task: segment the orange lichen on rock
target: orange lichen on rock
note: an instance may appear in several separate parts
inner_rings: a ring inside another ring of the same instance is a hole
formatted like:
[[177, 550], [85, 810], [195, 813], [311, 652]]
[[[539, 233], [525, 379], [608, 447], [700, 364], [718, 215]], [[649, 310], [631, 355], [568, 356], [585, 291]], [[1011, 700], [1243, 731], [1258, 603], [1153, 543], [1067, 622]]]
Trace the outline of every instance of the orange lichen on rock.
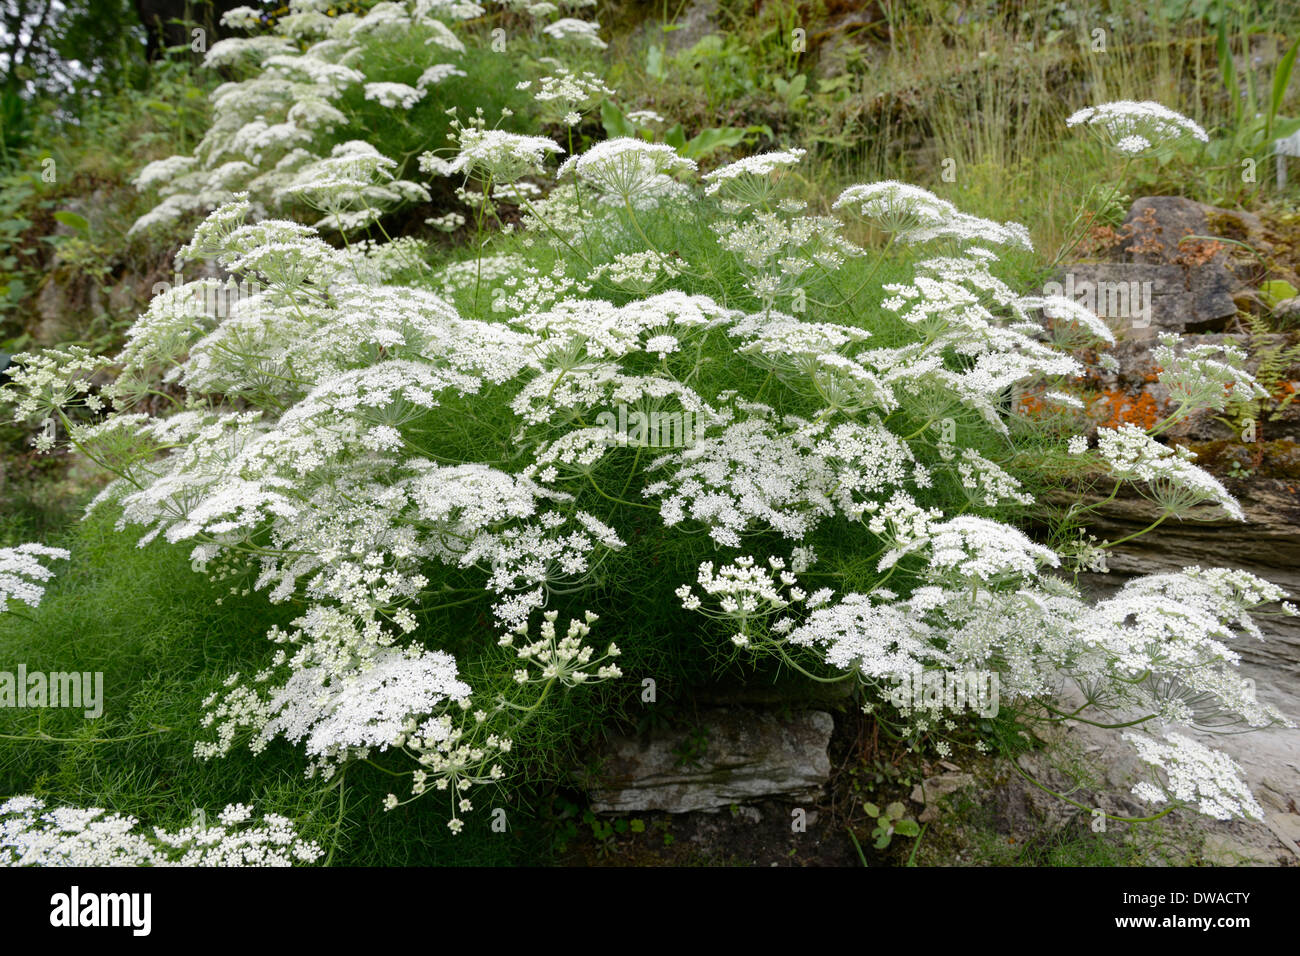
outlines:
[[1115, 389], [1106, 389], [1097, 403], [1102, 409], [1109, 408], [1109, 417], [1099, 426], [1103, 428], [1116, 428], [1124, 424], [1133, 424], [1145, 429], [1153, 427], [1162, 417], [1158, 403], [1148, 392], [1141, 392], [1136, 396], [1131, 396], [1121, 390]]

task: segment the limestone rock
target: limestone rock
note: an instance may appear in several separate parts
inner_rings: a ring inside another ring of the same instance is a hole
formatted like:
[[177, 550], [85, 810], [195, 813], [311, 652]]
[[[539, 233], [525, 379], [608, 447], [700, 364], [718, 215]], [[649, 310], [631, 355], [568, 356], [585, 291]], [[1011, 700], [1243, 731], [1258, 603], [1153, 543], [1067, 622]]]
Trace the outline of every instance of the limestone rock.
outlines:
[[583, 781], [590, 793], [592, 810], [601, 814], [652, 811], [676, 813], [715, 809], [775, 796], [814, 800], [831, 774], [827, 749], [834, 724], [832, 716], [824, 711], [782, 712], [735, 707], [701, 711], [697, 730], [657, 728], [644, 737], [618, 737], [603, 747], [601, 768], [592, 779]]
[[955, 772], [938, 775], [928, 778], [913, 788], [910, 798], [913, 802], [924, 804], [931, 804], [961, 789], [975, 784], [973, 774]]

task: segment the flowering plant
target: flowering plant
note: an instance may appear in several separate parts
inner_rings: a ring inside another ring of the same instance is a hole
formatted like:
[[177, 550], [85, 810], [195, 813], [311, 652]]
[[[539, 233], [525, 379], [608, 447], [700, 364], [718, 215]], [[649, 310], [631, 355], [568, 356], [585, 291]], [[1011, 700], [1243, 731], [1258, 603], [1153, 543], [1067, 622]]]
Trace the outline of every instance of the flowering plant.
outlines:
[[[475, 255], [395, 282], [382, 264], [401, 244], [329, 245], [318, 230], [360, 228], [347, 211], [366, 207], [383, 157], [350, 145], [292, 189], [328, 198], [329, 221], [314, 227], [263, 216], [252, 196], [234, 195], [200, 224], [183, 258], [208, 258], [262, 289], [222, 317], [196, 317], [173, 296], [156, 299], [118, 355], [99, 360], [75, 349], [23, 357], [7, 391], [20, 419], [53, 422], [56, 434], [117, 475], [92, 506], [116, 512], [119, 529], [190, 546], [195, 567], [224, 583], [302, 608], [290, 628], [271, 627], [264, 669], [231, 677], [207, 698], [202, 759], [282, 738], [304, 747], [312, 774], [328, 778], [359, 759], [405, 760], [406, 790], [388, 808], [437, 790], [458, 833], [476, 791], [519, 774], [537, 715], [581, 694], [610, 693], [664, 664], [663, 652], [789, 667], [819, 681], [852, 681], [888, 732], [946, 755], [957, 735], [989, 732], [940, 698], [901, 698], [890, 689], [915, 674], [995, 673], [1004, 717], [1016, 721], [1079, 719], [1115, 726], [1260, 726], [1287, 720], [1237, 677], [1235, 642], [1262, 638], [1252, 613], [1285, 595], [1245, 571], [1194, 568], [1136, 579], [1102, 602], [1085, 601], [1069, 572], [1070, 552], [1034, 541], [1014, 522], [1033, 508], [1044, 454], [1071, 470], [1138, 486], [1160, 506], [1159, 523], [1206, 501], [1243, 520], [1232, 495], [1189, 459], [1132, 425], [1088, 437], [1017, 418], [1004, 399], [1013, 387], [1040, 387], [1065, 402], [1085, 367], [1055, 335], [1068, 324], [1068, 343], [1104, 348], [1114, 335], [1087, 309], [1017, 293], [998, 273], [1003, 255], [1032, 246], [1024, 226], [977, 219], [922, 188], [893, 182], [852, 185], [833, 203], [841, 218], [811, 215], [787, 192], [802, 149], [755, 156], [704, 176], [667, 145], [614, 139], [567, 158], [547, 185], [547, 160], [566, 151], [555, 142], [469, 124], [457, 128], [453, 158], [425, 157], [424, 171], [480, 183]], [[1224, 817], [1258, 812], [1229, 760], [1176, 735], [1134, 738], [1144, 760], [1166, 773], [1138, 789], [1140, 798]], [[1171, 337], [1162, 375], [1186, 410], [1256, 387], [1232, 351], [1187, 350]], [[493, 187], [529, 179], [551, 187], [515, 191], [523, 216], [491, 233]], [[332, 42], [321, 77], [343, 76], [347, 43]], [[851, 238], [863, 219], [890, 237], [878, 247]], [[348, 35], [388, 30], [378, 7]], [[1073, 714], [1058, 709], [1064, 684], [1086, 698]], [[678, 630], [685, 644], [655, 643], [655, 630]], [[900, 282], [875, 279], [886, 261]]]
[[[299, 214], [304, 206], [327, 213], [316, 225], [331, 232], [354, 232], [398, 205], [430, 200], [410, 159], [437, 140], [446, 127], [445, 109], [469, 97], [505, 105], [521, 97], [499, 96], [499, 79], [517, 68], [518, 60], [495, 48], [484, 26], [487, 10], [480, 3], [443, 0], [402, 0], [365, 5], [357, 12], [343, 12], [326, 0], [293, 0], [266, 31], [256, 9], [241, 7], [226, 12], [222, 24], [251, 34], [221, 39], [206, 52], [204, 66], [236, 75], [213, 92], [211, 127], [191, 155], [173, 155], [148, 164], [135, 179], [139, 190], [155, 190], [162, 200], [131, 227], [135, 233], [174, 223], [188, 213], [210, 211], [243, 191], [259, 208]], [[533, 56], [569, 50], [575, 45], [599, 49], [598, 24], [564, 16], [554, 4], [489, 3], [534, 25]], [[348, 208], [337, 206], [346, 193]]]

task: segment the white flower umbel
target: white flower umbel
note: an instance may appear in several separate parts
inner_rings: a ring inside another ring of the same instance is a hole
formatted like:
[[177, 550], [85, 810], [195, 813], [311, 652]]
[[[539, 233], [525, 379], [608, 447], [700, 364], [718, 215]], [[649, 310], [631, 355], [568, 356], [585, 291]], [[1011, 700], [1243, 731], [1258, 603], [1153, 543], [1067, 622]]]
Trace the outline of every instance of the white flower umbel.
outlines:
[[931, 529], [929, 567], [939, 576], [956, 575], [966, 579], [977, 578], [987, 582], [1004, 575], [1033, 577], [1042, 565], [1057, 567], [1060, 559], [1048, 548], [1034, 543], [1020, 530], [992, 520], [975, 516], [961, 516], [935, 526]]
[[757, 563], [752, 556], [742, 556], [716, 570], [713, 562], [704, 562], [699, 567], [697, 584], [710, 601], [707, 607], [689, 584], [684, 584], [674, 592], [681, 600], [684, 609], [700, 613], [712, 619], [726, 621], [734, 631], [731, 640], [736, 647], [749, 647], [764, 636], [766, 620], [806, 597], [805, 593], [795, 587], [797, 577], [786, 568], [786, 561], [776, 556], [769, 557], [767, 566]]
[[604, 49], [608, 46], [599, 36], [600, 27], [598, 23], [570, 18], [562, 18], [543, 28], [542, 33], [554, 39], [596, 49]]
[[562, 148], [553, 141], [544, 137], [522, 135], [499, 130], [483, 129], [470, 126], [459, 129], [459, 149], [455, 158], [449, 161], [442, 160], [428, 152], [420, 157], [420, 167], [423, 171], [443, 175], [462, 175], [500, 183], [509, 183], [528, 175], [543, 175], [546, 157], [564, 152]]
[[842, 226], [835, 218], [804, 216], [786, 218], [772, 212], [759, 212], [752, 219], [726, 231], [720, 238], [720, 245], [735, 256], [750, 279], [749, 288], [765, 309], [770, 310], [777, 297], [790, 296], [813, 276], [837, 270], [848, 258], [862, 255], [862, 250], [845, 240], [838, 234]]
[[670, 145], [649, 143], [638, 139], [623, 137], [600, 142], [581, 155], [572, 157], [562, 164], [558, 173], [559, 179], [571, 174], [581, 181], [626, 203], [639, 194], [658, 187], [662, 177], [697, 168], [696, 163], [683, 157]]
[[426, 95], [423, 88], [412, 87], [402, 83], [380, 82], [365, 83], [364, 90], [365, 99], [375, 101], [386, 107], [393, 108], [410, 109]]
[[138, 819], [97, 808], [47, 807], [43, 799], [19, 795], [0, 804], [0, 865], [98, 867], [108, 866], [217, 867], [240, 866], [288, 866], [313, 863], [325, 854], [316, 842], [299, 839], [292, 820], [272, 813], [254, 822], [249, 806], [230, 804], [219, 815], [216, 825], [197, 824], [173, 832], [155, 827], [151, 833], [140, 829]]
[[1157, 804], [1172, 802], [1189, 806], [1214, 819], [1227, 820], [1240, 818], [1263, 820], [1264, 812], [1245, 783], [1240, 767], [1227, 755], [1212, 750], [1182, 734], [1171, 732], [1165, 734], [1163, 742], [1145, 734], [1127, 732], [1122, 736], [1136, 748], [1141, 760], [1165, 776], [1163, 785], [1141, 783], [1132, 790], [1142, 802]]
[[558, 612], [548, 611], [543, 614], [539, 640], [515, 648], [514, 637], [527, 638], [528, 628], [526, 622], [501, 639], [500, 645], [513, 647], [522, 666], [515, 673], [515, 682], [519, 684], [533, 683], [544, 684], [555, 681], [566, 687], [595, 683], [621, 676], [622, 672], [612, 661], [622, 653], [612, 642], [604, 655], [595, 658], [595, 649], [584, 641], [590, 635], [590, 625], [599, 618], [594, 612], [586, 611], [583, 620], [572, 619], [563, 637], [558, 636], [556, 625]]
[[945, 653], [926, 639], [930, 629], [903, 608], [871, 595], [851, 593], [832, 604], [812, 610], [805, 622], [788, 634], [788, 643], [817, 649], [830, 666], [856, 674], [867, 683], [883, 687], [887, 681], [904, 678], [918, 668], [942, 665], [947, 659]]
[[[1027, 309], [1041, 309], [1046, 317], [1056, 323], [1064, 323], [1074, 327], [1083, 333], [1083, 341], [1098, 340], [1113, 345], [1115, 341], [1114, 334], [1105, 321], [1098, 316], [1094, 312], [1075, 300], [1062, 295], [1040, 297], [1027, 297], [1021, 300], [1021, 305]], [[1072, 340], [1061, 340], [1061, 344], [1069, 347], [1078, 344]]]
[[956, 207], [951, 203], [920, 187], [895, 181], [881, 181], [873, 183], [850, 186], [842, 192], [833, 205], [834, 210], [848, 209], [869, 221], [883, 231], [892, 234], [905, 233], [920, 227], [942, 225], [958, 215]]
[[764, 206], [774, 193], [780, 175], [800, 162], [806, 151], [800, 147], [749, 156], [721, 167], [701, 177], [706, 184], [704, 192], [708, 196], [720, 195], [725, 198], [755, 206]]
[[599, 265], [590, 274], [589, 278], [593, 280], [603, 279], [628, 291], [644, 296], [654, 287], [681, 274], [683, 268], [681, 264], [652, 252], [638, 252], [618, 254], [612, 262]]
[[392, 170], [398, 165], [363, 141], [350, 141], [333, 147], [330, 157], [302, 165], [291, 182], [275, 191], [276, 198], [298, 200], [328, 215], [316, 225], [346, 232], [378, 218], [382, 211], [402, 201], [429, 200], [428, 190], [422, 185], [395, 179]]
[[1152, 360], [1159, 370], [1157, 374], [1158, 381], [1168, 389], [1171, 399], [1178, 404], [1171, 416], [1175, 421], [1197, 411], [1222, 411], [1231, 404], [1248, 406], [1253, 402], [1267, 397], [1267, 392], [1244, 368], [1247, 356], [1241, 349], [1229, 344], [1208, 344], [1186, 345], [1178, 334], [1164, 333], [1159, 336], [1159, 345], [1152, 350]]
[[1066, 120], [1069, 127], [1086, 126], [1111, 148], [1126, 156], [1137, 156], [1186, 138], [1208, 143], [1208, 135], [1203, 128], [1189, 118], [1152, 101], [1115, 101], [1079, 110]]
[[1134, 423], [1124, 423], [1116, 428], [1100, 429], [1097, 434], [1099, 454], [1115, 477], [1126, 481], [1141, 482], [1152, 499], [1175, 515], [1205, 501], [1215, 502], [1233, 519], [1244, 521], [1246, 517], [1239, 504], [1217, 479], [1192, 463], [1195, 453], [1183, 446], [1169, 447], [1161, 444]]
[[38, 607], [43, 596], [46, 584], [53, 576], [53, 572], [41, 563], [41, 559], [68, 559], [71, 554], [67, 550], [45, 546], [35, 543], [28, 543], [13, 547], [0, 548], [0, 613], [10, 610], [10, 602], [21, 602], [34, 609]]
[[581, 114], [587, 113], [615, 94], [597, 75], [588, 71], [577, 73], [561, 67], [553, 74], [537, 79], [534, 90], [534, 81], [524, 81], [516, 85], [518, 89], [532, 91], [533, 100], [541, 106], [543, 116], [553, 121], [563, 121], [565, 125], [574, 126], [581, 118]]

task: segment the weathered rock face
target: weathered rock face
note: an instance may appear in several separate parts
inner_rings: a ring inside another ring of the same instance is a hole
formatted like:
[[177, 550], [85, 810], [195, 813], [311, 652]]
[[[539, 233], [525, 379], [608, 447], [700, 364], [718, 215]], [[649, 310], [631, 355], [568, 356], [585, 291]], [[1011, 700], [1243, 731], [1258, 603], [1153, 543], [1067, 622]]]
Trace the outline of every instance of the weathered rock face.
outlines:
[[[1300, 832], [1300, 819], [1293, 797], [1297, 769], [1299, 732], [1279, 727], [1247, 734], [1228, 735], [1191, 731], [1191, 735], [1214, 749], [1225, 751], [1240, 764], [1266, 816], [1262, 821], [1215, 821], [1188, 813], [1176, 814], [1170, 821], [1179, 842], [1186, 842], [1203, 862], [1215, 865], [1296, 865], [1300, 852], [1293, 835]], [[1130, 788], [1151, 776], [1119, 729], [1072, 723], [1041, 731], [1050, 747], [1021, 755], [1016, 762], [1021, 770], [1043, 785], [1068, 794], [1077, 803], [1119, 816], [1148, 816], [1154, 808], [1135, 799]], [[1077, 811], [1075, 807], [1017, 779], [1017, 774], [987, 797], [1006, 814], [1008, 804], [1020, 803], [1035, 815], [1058, 824]], [[1070, 710], [1085, 703], [1081, 695], [1070, 687], [1061, 702]], [[1162, 866], [1165, 861], [1153, 853], [1151, 863]]]
[[956, 792], [974, 785], [975, 779], [972, 774], [958, 771], [951, 771], [928, 778], [913, 788], [910, 798], [913, 802], [923, 805], [924, 809], [918, 817], [919, 823], [930, 823], [938, 819], [940, 815], [939, 801]]
[[[1190, 345], [1232, 345], [1249, 353], [1245, 368], [1266, 378], [1274, 398], [1247, 427], [1239, 414], [1195, 413], [1163, 432], [1162, 438], [1191, 448], [1201, 463], [1220, 475], [1249, 475], [1249, 480], [1227, 482], [1248, 516], [1246, 522], [1231, 521], [1215, 505], [1196, 508], [1183, 520], [1166, 521], [1152, 534], [1129, 541], [1109, 554], [1110, 574], [1082, 574], [1080, 583], [1090, 596], [1104, 597], [1135, 576], [1163, 573], [1190, 566], [1242, 568], [1297, 594], [1300, 589], [1300, 406], [1282, 403], [1278, 379], [1295, 373], [1294, 364], [1282, 356], [1293, 336], [1244, 334], [1236, 318], [1239, 308], [1262, 313], [1261, 302], [1248, 291], [1260, 279], [1258, 259], [1235, 246], [1186, 237], [1214, 236], [1247, 243], [1264, 255], [1271, 249], [1260, 219], [1180, 199], [1159, 197], [1137, 200], [1128, 214], [1113, 263], [1068, 265], [1061, 276], [1095, 297], [1094, 311], [1107, 318], [1119, 341], [1111, 352], [1120, 367], [1089, 380], [1114, 408], [1106, 428], [1127, 421], [1147, 428], [1172, 410], [1169, 393], [1160, 382], [1152, 351], [1157, 333], [1176, 332]], [[1282, 726], [1247, 734], [1227, 735], [1196, 731], [1192, 734], [1237, 760], [1269, 816], [1265, 824], [1235, 824], [1215, 837], [1250, 853], [1297, 848], [1284, 834], [1300, 826], [1295, 797], [1300, 791], [1300, 731]], [[1300, 619], [1271, 614], [1257, 617], [1267, 640], [1241, 639], [1232, 648], [1241, 655], [1241, 675], [1255, 681], [1257, 694], [1294, 719], [1300, 719]], [[1137, 770], [1117, 732], [1081, 725], [1068, 727], [1059, 743], [1096, 757], [1104, 773], [1113, 812], [1128, 814], [1139, 809], [1126, 797]], [[1151, 524], [1160, 511], [1134, 489], [1127, 489], [1088, 516], [1088, 530], [1102, 539], [1118, 540]], [[1021, 765], [1050, 782], [1052, 769], [1030, 754]], [[1060, 505], [1097, 502], [1063, 491], [1053, 496]], [[1128, 307], [1116, 315], [1115, 302]]]
[[[1123, 421], [1149, 427], [1175, 410], [1168, 390], [1157, 378], [1158, 367], [1151, 352], [1155, 343], [1147, 339], [1123, 337], [1109, 351], [1119, 363], [1116, 372], [1101, 372], [1095, 378], [1095, 385], [1111, 398], [1112, 406], [1118, 401], [1124, 408], [1103, 408], [1114, 415], [1111, 428]], [[1230, 346], [1247, 353], [1244, 368], [1253, 375], [1259, 373], [1261, 361], [1260, 348], [1278, 353], [1295, 346], [1300, 339], [1293, 333], [1275, 333], [1262, 336], [1238, 334], [1204, 334], [1187, 337], [1188, 344]], [[1204, 410], [1193, 412], [1163, 432], [1165, 438], [1185, 443], [1208, 442], [1221, 440], [1242, 441], [1244, 437], [1224, 413]], [[1300, 438], [1300, 405], [1292, 402], [1275, 412], [1268, 410], [1256, 424], [1252, 442], [1282, 440], [1293, 442]]]
[[601, 814], [655, 811], [675, 813], [722, 808], [766, 798], [814, 799], [831, 774], [828, 747], [835, 721], [824, 710], [787, 713], [730, 706], [701, 711], [696, 729], [657, 729], [644, 738], [621, 737], [611, 740], [604, 750], [602, 767], [592, 780], [583, 781], [590, 793], [592, 810]]
[[1112, 262], [1095, 264], [1082, 263], [1066, 266], [1055, 281], [1072, 283], [1077, 291], [1073, 296], [1108, 320], [1117, 333], [1135, 342], [1153, 338], [1160, 332], [1194, 333], [1227, 331], [1239, 308], [1233, 298], [1243, 290], [1241, 272], [1255, 270], [1258, 260], [1238, 261], [1239, 247], [1213, 240], [1238, 238], [1228, 232], [1258, 237], [1263, 226], [1255, 216], [1236, 214], [1179, 197], [1142, 197], [1133, 203], [1118, 234], [1119, 240], [1111, 254]]
[[1118, 335], [1137, 341], [1153, 340], [1159, 332], [1180, 332], [1221, 331], [1238, 310], [1232, 296], [1238, 283], [1222, 265], [1212, 264], [1189, 269], [1179, 265], [1160, 263], [1078, 263], [1066, 267], [1054, 280], [1061, 288], [1061, 293], [1088, 307], [1105, 320]]
[[1187, 265], [1189, 256], [1195, 255], [1197, 241], [1188, 237], [1210, 235], [1210, 226], [1204, 205], [1192, 200], [1179, 197], [1143, 197], [1134, 202], [1125, 219], [1122, 228], [1125, 237], [1119, 244], [1119, 250], [1129, 262]]
[[1253, 462], [1238, 461], [1239, 470], [1286, 477], [1285, 468], [1273, 467], [1274, 446], [1262, 450], [1261, 442], [1294, 442], [1300, 431], [1300, 403], [1286, 402], [1286, 396], [1300, 387], [1295, 351], [1296, 334], [1279, 331], [1267, 334], [1247, 315], [1271, 314], [1270, 324], [1281, 331], [1291, 325], [1292, 306], [1269, 306], [1252, 286], [1261, 281], [1260, 257], [1273, 248], [1261, 219], [1248, 213], [1236, 213], [1176, 197], [1147, 197], [1135, 201], [1110, 252], [1113, 261], [1065, 265], [1041, 291], [1070, 297], [1102, 317], [1116, 335], [1117, 345], [1107, 350], [1119, 365], [1114, 371], [1091, 371], [1085, 387], [1088, 415], [1094, 426], [1113, 427], [1127, 423], [1150, 428], [1173, 410], [1168, 391], [1158, 380], [1159, 368], [1152, 354], [1160, 334], [1177, 333], [1189, 346], [1230, 345], [1247, 352], [1246, 370], [1258, 375], [1272, 397], [1261, 405], [1234, 407], [1226, 414], [1208, 411], [1195, 412], [1162, 432], [1165, 439], [1186, 444], [1218, 442], [1252, 443]]

